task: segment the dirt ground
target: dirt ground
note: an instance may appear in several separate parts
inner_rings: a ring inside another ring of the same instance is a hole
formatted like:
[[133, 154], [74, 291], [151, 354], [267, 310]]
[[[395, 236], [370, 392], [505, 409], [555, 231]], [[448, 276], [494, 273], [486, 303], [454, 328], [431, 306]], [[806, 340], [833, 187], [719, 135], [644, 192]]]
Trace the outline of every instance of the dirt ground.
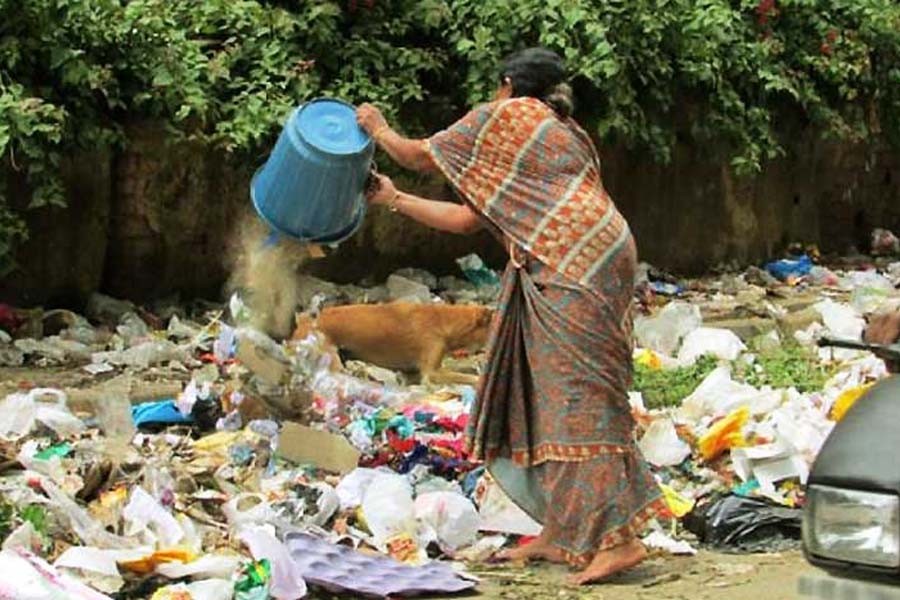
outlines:
[[801, 575], [815, 571], [805, 561], [800, 552], [794, 551], [776, 554], [739, 555], [702, 552], [694, 557], [656, 556], [632, 571], [601, 585], [579, 588], [570, 587], [565, 584], [566, 568], [545, 566], [472, 569], [482, 580], [479, 598], [514, 600], [586, 599], [595, 600], [797, 600], [797, 580]]

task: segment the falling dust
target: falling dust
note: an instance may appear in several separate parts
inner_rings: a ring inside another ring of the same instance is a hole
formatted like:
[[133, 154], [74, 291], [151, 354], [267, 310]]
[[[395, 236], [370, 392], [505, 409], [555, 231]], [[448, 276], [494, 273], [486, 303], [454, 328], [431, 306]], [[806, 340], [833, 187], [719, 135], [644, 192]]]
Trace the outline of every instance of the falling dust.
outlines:
[[290, 336], [294, 323], [294, 317], [300, 295], [298, 269], [313, 256], [313, 247], [281, 236], [275, 244], [266, 244], [271, 230], [254, 214], [248, 213], [239, 221], [230, 258], [231, 272], [228, 287], [230, 293], [237, 292], [250, 310], [250, 325], [277, 339], [282, 339]]

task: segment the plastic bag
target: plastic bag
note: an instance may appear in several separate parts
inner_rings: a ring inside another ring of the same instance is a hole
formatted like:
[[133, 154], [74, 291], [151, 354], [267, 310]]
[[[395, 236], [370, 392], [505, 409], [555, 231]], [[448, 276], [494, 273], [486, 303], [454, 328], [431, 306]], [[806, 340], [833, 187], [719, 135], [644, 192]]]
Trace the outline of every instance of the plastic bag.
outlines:
[[49, 507], [66, 518], [71, 528], [84, 544], [104, 549], [116, 549], [135, 548], [134, 540], [115, 535], [107, 531], [101, 523], [97, 521], [61, 490], [58, 486], [46, 477], [40, 477], [40, 485], [51, 501]]
[[481, 258], [476, 254], [471, 254], [456, 260], [457, 263], [464, 274], [469, 281], [477, 286], [494, 286], [499, 285], [500, 280], [497, 274], [486, 266]]
[[524, 536], [536, 536], [541, 533], [542, 527], [512, 501], [490, 477], [483, 477], [479, 482], [476, 488], [475, 498], [479, 505], [480, 524], [479, 529], [483, 531], [502, 533]]
[[639, 442], [639, 447], [646, 460], [652, 464], [659, 467], [680, 465], [691, 453], [690, 446], [678, 438], [673, 421], [667, 418], [661, 418], [653, 421]]
[[853, 308], [847, 305], [837, 303], [829, 299], [818, 303], [813, 307], [821, 314], [825, 326], [831, 334], [841, 338], [857, 341], [861, 339], [865, 326], [865, 320], [859, 316]]
[[271, 566], [272, 576], [269, 587], [269, 594], [277, 600], [293, 600], [304, 597], [308, 591], [303, 576], [287, 548], [264, 527], [244, 528], [239, 535], [240, 540], [247, 546], [255, 560], [267, 559]]
[[802, 510], [780, 506], [767, 501], [731, 495], [696, 509], [683, 519], [684, 526], [699, 538], [701, 542], [719, 546], [733, 546], [742, 547], [746, 549], [760, 543], [764, 546], [780, 539], [800, 539]]
[[271, 522], [275, 517], [272, 507], [262, 494], [243, 493], [235, 496], [223, 506], [222, 511], [231, 526], [235, 528], [251, 525], [259, 525]]
[[653, 317], [636, 319], [635, 328], [635, 335], [641, 347], [648, 348], [668, 356], [673, 355], [678, 348], [682, 338], [692, 331], [700, 327], [702, 323], [702, 318], [699, 307], [682, 302], [672, 302], [664, 307], [658, 314]]
[[475, 542], [478, 534], [480, 518], [474, 505], [470, 500], [458, 493], [441, 491], [422, 494], [415, 500], [415, 512], [417, 519], [431, 531], [442, 549], [452, 551], [469, 546]]
[[[69, 437], [81, 433], [85, 428], [84, 423], [69, 412], [66, 406], [66, 396], [62, 391], [48, 388], [37, 388], [25, 393], [10, 394], [0, 405], [0, 437], [12, 441], [17, 440], [31, 432], [34, 428], [36, 422], [41, 422], [61, 437]], [[55, 398], [55, 402], [48, 402], [43, 399], [48, 396]]]
[[163, 546], [173, 546], [179, 543], [184, 537], [184, 532], [176, 519], [167, 511], [151, 496], [140, 487], [135, 486], [132, 490], [130, 499], [122, 514], [128, 525], [127, 529], [131, 535], [144, 531], [151, 530]]
[[692, 331], [685, 337], [678, 355], [679, 363], [686, 366], [693, 365], [701, 356], [708, 355], [724, 360], [733, 361], [747, 348], [734, 332], [724, 329], [700, 327]]
[[7, 575], [0, 578], [0, 598], [7, 598], [19, 600], [112, 600], [109, 596], [97, 592], [68, 575], [61, 572], [36, 555], [22, 549], [0, 551], [0, 572]]
[[698, 441], [698, 448], [701, 455], [705, 460], [710, 461], [716, 458], [728, 449], [745, 445], [746, 441], [742, 429], [749, 419], [750, 413], [749, 409], [745, 406], [738, 409], [716, 422]]
[[722, 366], [713, 370], [701, 383], [690, 396], [683, 401], [678, 413], [680, 418], [692, 421], [697, 421], [706, 416], [719, 417], [727, 414], [742, 406], [748, 407], [752, 415], [762, 415], [770, 413], [782, 403], [784, 394], [783, 390], [757, 389], [751, 385], [733, 381], [729, 367]]
[[805, 254], [794, 258], [777, 260], [769, 263], [764, 268], [773, 276], [782, 281], [787, 281], [808, 275], [813, 267], [813, 264], [809, 256]]
[[412, 488], [405, 476], [379, 472], [364, 493], [361, 506], [368, 529], [373, 534], [376, 545], [383, 545], [388, 539], [401, 534], [413, 535], [416, 531], [415, 506], [412, 495]]
[[340, 506], [341, 510], [353, 509], [359, 507], [362, 503], [365, 492], [380, 472], [374, 469], [366, 468], [357, 468], [345, 476], [337, 485], [336, 491], [340, 501]]
[[432, 296], [429, 287], [423, 284], [401, 276], [395, 275], [389, 276], [386, 284], [388, 288], [391, 299], [395, 301], [400, 300], [407, 302], [428, 303], [432, 302]]

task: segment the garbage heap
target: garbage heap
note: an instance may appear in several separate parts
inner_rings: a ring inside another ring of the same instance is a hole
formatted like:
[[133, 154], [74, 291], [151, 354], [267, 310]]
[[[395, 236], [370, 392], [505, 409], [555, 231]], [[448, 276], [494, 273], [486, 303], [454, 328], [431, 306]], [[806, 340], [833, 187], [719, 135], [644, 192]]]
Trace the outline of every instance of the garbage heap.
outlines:
[[[415, 384], [403, 375], [358, 362], [336, 366], [317, 335], [279, 343], [247, 325], [252, 315], [237, 295], [226, 307], [200, 304], [187, 311], [173, 303], [147, 309], [97, 295], [83, 317], [67, 311], [24, 311], [0, 306], [0, 360], [5, 398], [0, 404], [0, 566], [21, 577], [0, 579], [0, 596], [21, 598], [295, 599], [324, 590], [357, 598], [462, 592], [477, 585], [471, 567], [505, 545], [525, 542], [540, 531], [465, 453], [463, 435], [476, 391], [468, 386], [430, 387]], [[827, 433], [868, 386], [886, 375], [884, 362], [866, 353], [815, 348], [815, 340], [825, 332], [858, 340], [867, 314], [897, 300], [900, 264], [883, 261], [873, 264], [854, 263], [797, 274], [762, 269], [686, 282], [643, 267], [638, 285], [644, 314], [636, 320], [635, 389], [630, 398], [638, 425], [636, 441], [655, 469], [672, 514], [653, 525], [644, 543], [662, 551], [691, 554], [699, 542], [752, 548], [795, 536], [806, 474]], [[396, 300], [494, 303], [499, 279], [473, 256], [460, 260], [465, 279], [404, 269], [379, 287], [339, 286], [305, 277], [302, 305]], [[454, 357], [454, 368], [478, 372], [483, 356]]]

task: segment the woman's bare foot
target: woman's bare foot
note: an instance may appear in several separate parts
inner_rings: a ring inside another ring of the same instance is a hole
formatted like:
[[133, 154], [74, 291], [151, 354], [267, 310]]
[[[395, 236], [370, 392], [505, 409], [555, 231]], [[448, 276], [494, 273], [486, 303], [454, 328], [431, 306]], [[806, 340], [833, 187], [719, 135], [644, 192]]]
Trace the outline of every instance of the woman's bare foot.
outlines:
[[548, 539], [543, 535], [523, 546], [503, 550], [494, 555], [494, 560], [505, 562], [526, 562], [536, 560], [541, 560], [556, 563], [566, 563], [565, 559], [561, 550], [553, 546]]
[[647, 551], [639, 540], [634, 539], [629, 542], [598, 553], [587, 567], [581, 572], [569, 578], [569, 583], [576, 585], [582, 585], [597, 582], [610, 576], [633, 567], [642, 562], [647, 557]]

